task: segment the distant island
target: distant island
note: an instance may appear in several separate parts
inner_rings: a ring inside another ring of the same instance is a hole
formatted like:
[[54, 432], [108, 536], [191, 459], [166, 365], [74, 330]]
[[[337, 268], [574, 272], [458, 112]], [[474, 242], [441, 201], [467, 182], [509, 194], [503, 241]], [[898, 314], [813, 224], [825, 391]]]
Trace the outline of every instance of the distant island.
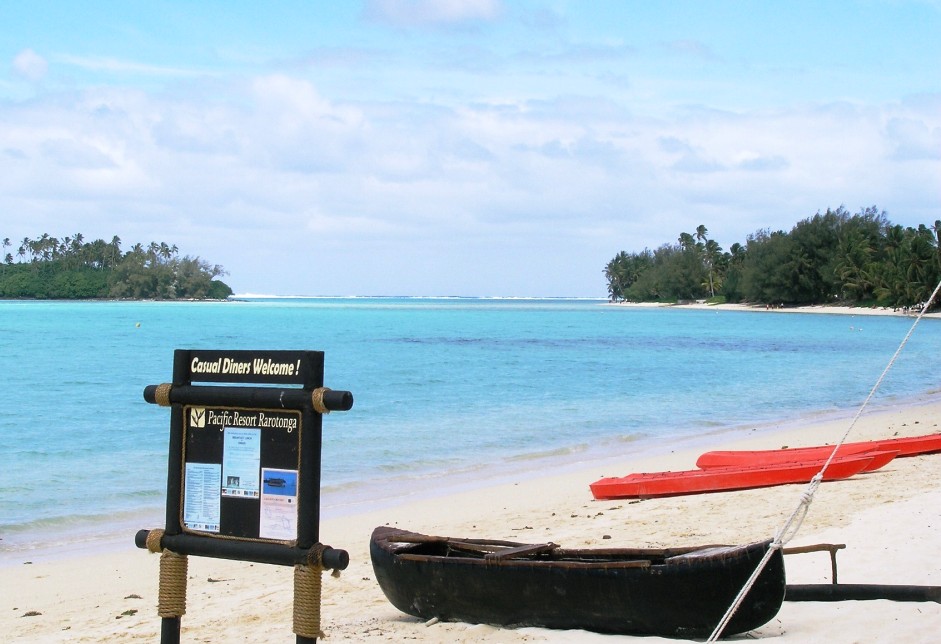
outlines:
[[708, 229], [700, 224], [694, 233], [681, 232], [676, 243], [665, 244], [653, 251], [619, 252], [604, 268], [610, 301], [663, 302], [704, 301], [715, 303], [745, 303], [771, 306], [794, 305], [846, 305], [902, 308], [923, 306], [941, 279], [941, 219], [932, 226], [904, 227], [892, 224], [884, 212], [871, 207], [852, 215], [842, 207], [799, 221], [789, 232], [761, 230], [749, 235], [745, 244], [735, 243], [726, 252], [708, 236]]
[[35, 239], [24, 238], [16, 246], [16, 260], [13, 253], [14, 243], [8, 238], [3, 239], [4, 260], [0, 266], [0, 298], [47, 299], [131, 299], [186, 300], [224, 299], [233, 294], [231, 287], [215, 278], [227, 274], [220, 265], [212, 265], [198, 257], [179, 256], [177, 245], [153, 242], [144, 247], [140, 242], [124, 253], [121, 248], [121, 239], [115, 235], [109, 243], [99, 239], [87, 243], [80, 233], [60, 239], [44, 234]]

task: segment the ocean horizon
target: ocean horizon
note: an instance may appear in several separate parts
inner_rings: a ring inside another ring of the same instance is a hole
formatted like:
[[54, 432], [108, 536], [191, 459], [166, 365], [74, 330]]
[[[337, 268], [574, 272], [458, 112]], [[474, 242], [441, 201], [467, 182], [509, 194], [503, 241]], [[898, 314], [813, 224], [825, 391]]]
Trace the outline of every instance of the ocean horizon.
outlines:
[[[912, 319], [889, 316], [767, 315], [722, 310], [604, 306], [606, 300], [589, 298], [404, 297], [237, 296], [226, 302], [0, 301], [0, 337], [8, 378], [0, 414], [0, 429], [8, 440], [0, 461], [6, 475], [0, 485], [0, 554], [92, 541], [127, 529], [163, 527], [169, 411], [143, 401], [144, 386], [170, 381], [174, 349], [316, 350], [325, 352], [325, 386], [353, 392], [354, 408], [324, 417], [322, 511], [324, 517], [453, 487], [598, 461], [616, 454], [637, 454], [684, 445], [708, 445], [709, 439], [730, 431], [773, 431], [782, 424], [850, 414], [859, 407], [911, 326]], [[939, 392], [931, 357], [941, 350], [941, 322], [926, 318], [915, 333], [872, 402], [875, 408], [904, 404]]]

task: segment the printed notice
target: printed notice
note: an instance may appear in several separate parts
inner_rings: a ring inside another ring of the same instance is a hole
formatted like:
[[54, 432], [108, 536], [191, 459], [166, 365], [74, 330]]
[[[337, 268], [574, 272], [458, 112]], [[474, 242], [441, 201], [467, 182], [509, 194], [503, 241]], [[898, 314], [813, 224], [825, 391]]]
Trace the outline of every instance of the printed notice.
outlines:
[[258, 499], [260, 490], [259, 479], [261, 447], [261, 433], [259, 429], [248, 429], [225, 427], [224, 434], [222, 472], [222, 496]]
[[297, 538], [297, 488], [298, 472], [294, 470], [287, 470], [263, 468], [262, 473], [262, 480], [261, 507], [259, 533], [260, 538], [284, 540], [292, 540]]
[[183, 521], [185, 527], [194, 530], [218, 533], [220, 529], [220, 514], [221, 498], [220, 494], [221, 480], [221, 464], [186, 463], [185, 470]]

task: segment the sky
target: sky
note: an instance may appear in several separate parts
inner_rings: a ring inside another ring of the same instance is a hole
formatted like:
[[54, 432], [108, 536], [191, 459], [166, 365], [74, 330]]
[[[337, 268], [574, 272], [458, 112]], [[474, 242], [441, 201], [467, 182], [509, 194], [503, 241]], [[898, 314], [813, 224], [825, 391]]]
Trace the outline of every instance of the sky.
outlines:
[[32, 0], [0, 4], [0, 235], [17, 247], [24, 237], [84, 235], [86, 241], [120, 237], [124, 247], [162, 241], [227, 270], [223, 280], [239, 294], [318, 295], [436, 295], [514, 297], [606, 297], [604, 267], [618, 252], [654, 249], [703, 224], [724, 250], [759, 230], [789, 230], [800, 220], [842, 205], [852, 213], [876, 205], [894, 223], [910, 226], [941, 220], [941, 0], [739, 1], [570, 0], [390, 0], [226, 2]]

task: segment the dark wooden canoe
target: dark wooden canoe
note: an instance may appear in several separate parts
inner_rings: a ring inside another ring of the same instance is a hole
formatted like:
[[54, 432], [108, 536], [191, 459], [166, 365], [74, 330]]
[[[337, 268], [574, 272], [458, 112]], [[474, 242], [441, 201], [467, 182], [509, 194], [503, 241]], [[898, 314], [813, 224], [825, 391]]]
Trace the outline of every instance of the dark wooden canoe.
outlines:
[[[748, 450], [712, 451], [702, 454], [697, 461], [697, 467], [704, 468], [736, 466], [747, 465], [752, 466], [777, 464], [790, 462], [828, 459], [835, 446], [831, 445], [764, 450]], [[859, 442], [846, 443], [839, 448], [838, 457], [855, 455], [875, 451], [898, 451], [898, 457], [906, 457], [941, 452], [941, 433], [934, 434]]]
[[[370, 551], [376, 579], [389, 601], [400, 611], [425, 620], [461, 621], [506, 626], [532, 626], [562, 629], [581, 629], [604, 633], [643, 634], [685, 638], [704, 638], [710, 635], [767, 551], [769, 541], [740, 546], [708, 546], [697, 548], [649, 549], [565, 549], [551, 543], [537, 544], [427, 536], [389, 527], [377, 527], [371, 536]], [[776, 552], [722, 635], [730, 635], [758, 628], [776, 616], [785, 595], [785, 572], [781, 550]]]

